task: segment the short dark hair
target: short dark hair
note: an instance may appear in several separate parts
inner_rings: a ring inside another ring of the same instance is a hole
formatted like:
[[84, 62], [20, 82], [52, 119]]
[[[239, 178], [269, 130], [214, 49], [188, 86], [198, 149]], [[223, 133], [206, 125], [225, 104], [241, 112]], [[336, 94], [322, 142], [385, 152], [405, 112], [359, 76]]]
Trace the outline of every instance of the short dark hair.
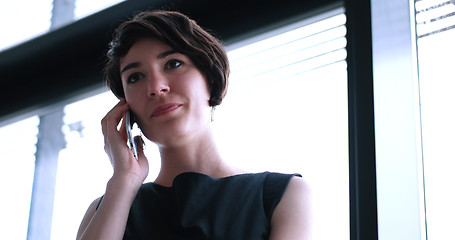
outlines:
[[107, 53], [107, 62], [104, 70], [106, 78], [107, 85], [118, 98], [125, 98], [120, 73], [120, 58], [126, 55], [131, 47], [137, 40], [145, 38], [154, 38], [167, 44], [173, 49], [189, 57], [195, 65], [205, 76], [209, 87], [210, 95], [209, 106], [216, 106], [221, 104], [227, 90], [229, 71], [229, 64], [227, 56], [223, 46], [219, 39], [202, 28], [193, 20], [181, 13], [173, 11], [155, 10], [151, 10], [136, 14], [133, 18], [122, 23], [115, 31]]

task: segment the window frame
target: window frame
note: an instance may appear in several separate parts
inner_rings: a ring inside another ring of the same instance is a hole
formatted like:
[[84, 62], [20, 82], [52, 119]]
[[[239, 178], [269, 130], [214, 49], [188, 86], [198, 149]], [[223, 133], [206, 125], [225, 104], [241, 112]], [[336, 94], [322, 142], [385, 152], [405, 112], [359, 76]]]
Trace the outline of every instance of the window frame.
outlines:
[[350, 228], [351, 240], [369, 239], [373, 240], [378, 238], [377, 213], [375, 139], [374, 125], [373, 88], [373, 74], [371, 24], [370, 1], [354, 1], [346, 0], [345, 5], [347, 21], [347, 55], [348, 77], [349, 144], [350, 194]]

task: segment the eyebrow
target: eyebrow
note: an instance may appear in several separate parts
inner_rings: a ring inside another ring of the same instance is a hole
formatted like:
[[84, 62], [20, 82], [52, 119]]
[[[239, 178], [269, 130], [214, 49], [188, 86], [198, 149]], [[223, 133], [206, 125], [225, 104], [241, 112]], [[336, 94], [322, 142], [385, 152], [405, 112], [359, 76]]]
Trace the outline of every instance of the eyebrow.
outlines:
[[[122, 73], [132, 68], [135, 68], [140, 67], [141, 64], [138, 62], [134, 62], [127, 65], [123, 68], [121, 69], [121, 73]], [[162, 59], [168, 56], [179, 52], [175, 51], [177, 50], [168, 50], [170, 51], [166, 51], [159, 54], [157, 58], [160, 59]]]
[[140, 67], [141, 64], [138, 62], [135, 62], [131, 63], [127, 65], [122, 69], [121, 68], [121, 73], [122, 73], [132, 68], [135, 68]]
[[162, 59], [168, 56], [173, 54], [178, 53], [177, 51], [172, 49], [172, 50], [167, 51], [163, 52], [162, 53], [158, 55], [158, 59]]

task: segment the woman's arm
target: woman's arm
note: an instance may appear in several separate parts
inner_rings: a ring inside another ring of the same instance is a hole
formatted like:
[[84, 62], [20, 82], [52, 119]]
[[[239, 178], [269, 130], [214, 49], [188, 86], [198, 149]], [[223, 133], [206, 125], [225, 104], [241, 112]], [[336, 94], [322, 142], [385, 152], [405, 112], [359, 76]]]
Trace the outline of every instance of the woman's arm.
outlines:
[[123, 237], [130, 208], [133, 201], [136, 195], [137, 191], [135, 187], [122, 184], [122, 185], [114, 183], [112, 178], [108, 185], [106, 192], [97, 211], [96, 208], [101, 198], [96, 199], [89, 207], [82, 221], [77, 235], [77, 239], [108, 239], [112, 240], [117, 239], [122, 239]]
[[105, 239], [114, 240], [123, 238], [130, 208], [139, 188], [145, 179], [148, 173], [148, 162], [143, 152], [142, 144], [138, 143], [138, 160], [136, 160], [127, 145], [127, 139], [124, 120], [119, 130], [116, 129], [129, 107], [124, 100], [121, 100], [106, 116], [102, 121], [102, 129], [105, 141], [105, 150], [109, 158], [114, 169], [114, 174], [107, 184], [106, 191], [98, 210], [95, 209], [100, 199], [95, 200], [88, 209], [82, 221], [77, 235], [77, 239], [95, 239], [100, 240]]
[[91, 203], [85, 214], [79, 227], [79, 229], [77, 233], [77, 238], [75, 239], [80, 239], [85, 230], [96, 212], [96, 208], [99, 203], [99, 202], [101, 199], [102, 198], [97, 198]]
[[312, 223], [311, 200], [311, 193], [307, 183], [301, 178], [297, 177], [293, 177], [290, 181], [283, 197], [273, 212], [271, 223], [271, 231], [270, 240], [278, 240], [282, 239], [297, 240], [310, 240], [311, 238]]

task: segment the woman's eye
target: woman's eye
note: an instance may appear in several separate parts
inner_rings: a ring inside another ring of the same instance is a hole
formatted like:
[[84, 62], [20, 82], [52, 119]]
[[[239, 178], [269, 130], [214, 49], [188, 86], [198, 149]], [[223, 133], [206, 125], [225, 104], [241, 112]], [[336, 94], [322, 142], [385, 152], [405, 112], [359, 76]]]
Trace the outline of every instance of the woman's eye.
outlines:
[[130, 75], [127, 80], [128, 83], [134, 83], [138, 81], [143, 78], [143, 74], [139, 73], [134, 73]]
[[177, 68], [183, 64], [183, 62], [178, 60], [173, 59], [173, 60], [168, 61], [165, 65], [165, 69], [169, 69], [168, 70], [172, 69]]

